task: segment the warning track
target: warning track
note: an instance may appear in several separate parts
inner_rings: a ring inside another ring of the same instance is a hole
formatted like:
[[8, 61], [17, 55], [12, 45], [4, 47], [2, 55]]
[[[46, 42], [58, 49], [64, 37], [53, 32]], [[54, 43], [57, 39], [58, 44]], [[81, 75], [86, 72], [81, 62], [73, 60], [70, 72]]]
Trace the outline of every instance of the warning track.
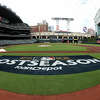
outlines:
[[100, 100], [100, 85], [97, 85], [97, 86], [83, 90], [76, 92], [64, 94], [56, 95], [46, 96], [48, 95], [43, 96], [37, 95], [32, 95], [18, 94], [10, 92], [4, 90], [0, 90], [0, 99], [3, 100]]

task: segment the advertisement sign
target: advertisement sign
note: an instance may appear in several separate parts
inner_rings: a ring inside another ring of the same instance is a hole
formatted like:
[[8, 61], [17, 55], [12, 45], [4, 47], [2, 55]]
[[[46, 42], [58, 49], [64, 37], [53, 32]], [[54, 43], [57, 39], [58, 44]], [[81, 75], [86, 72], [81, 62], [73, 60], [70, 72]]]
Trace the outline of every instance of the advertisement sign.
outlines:
[[78, 73], [91, 71], [94, 70], [100, 69], [100, 60], [91, 56], [86, 55], [82, 55], [80, 56], [0, 56], [0, 71], [10, 72], [15, 73], [21, 74], [25, 74], [42, 75], [52, 75], [69, 74]]

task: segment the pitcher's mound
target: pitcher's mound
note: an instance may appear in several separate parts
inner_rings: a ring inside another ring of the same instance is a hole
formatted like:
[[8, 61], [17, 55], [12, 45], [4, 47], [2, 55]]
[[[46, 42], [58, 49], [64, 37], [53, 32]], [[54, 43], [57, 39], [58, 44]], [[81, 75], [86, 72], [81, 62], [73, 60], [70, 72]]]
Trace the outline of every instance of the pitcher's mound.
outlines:
[[39, 45], [39, 47], [48, 47], [52, 45], [50, 45]]

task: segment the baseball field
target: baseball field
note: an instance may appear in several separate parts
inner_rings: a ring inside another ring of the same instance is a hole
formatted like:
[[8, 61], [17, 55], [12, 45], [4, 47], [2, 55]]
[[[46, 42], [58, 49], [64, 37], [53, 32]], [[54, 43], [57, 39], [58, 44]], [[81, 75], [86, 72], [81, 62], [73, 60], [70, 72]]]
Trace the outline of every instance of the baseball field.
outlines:
[[[18, 93], [25, 94], [44, 95], [48, 95], [61, 94], [73, 92], [78, 91], [95, 86], [98, 84], [100, 84], [100, 70], [97, 70], [93, 71], [87, 72], [75, 74], [54, 75], [33, 75], [17, 74], [6, 72], [4, 72], [0, 71], [0, 89], [2, 89], [13, 92]], [[27, 44], [21, 45], [5, 46], [4, 49], [8, 52], [0, 53], [0, 56], [4, 55], [15, 56], [56, 56], [81, 55], [89, 55], [100, 59], [100, 45], [94, 44], [87, 44], [89, 45], [83, 44], [75, 44], [57, 43], [41, 43], [37, 44]]]

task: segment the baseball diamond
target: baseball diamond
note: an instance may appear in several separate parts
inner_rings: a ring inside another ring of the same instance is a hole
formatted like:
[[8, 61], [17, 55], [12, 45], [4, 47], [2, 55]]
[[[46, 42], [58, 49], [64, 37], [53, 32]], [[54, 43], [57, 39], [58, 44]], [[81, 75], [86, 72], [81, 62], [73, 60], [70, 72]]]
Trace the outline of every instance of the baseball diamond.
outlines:
[[[82, 32], [71, 32], [70, 27], [71, 21], [77, 20], [74, 18], [56, 17], [50, 18], [55, 21], [56, 26], [54, 31], [53, 26], [49, 26], [49, 23], [45, 20], [44, 19], [42, 23], [37, 23], [37, 25], [33, 26], [31, 26], [24, 22], [17, 14], [7, 7], [2, 5], [0, 5], [0, 98], [3, 100], [68, 100], [89, 100], [87, 99], [95, 100], [99, 100], [100, 98], [99, 94], [100, 92], [100, 42], [99, 29], [100, 23], [97, 19], [99, 15], [95, 17], [96, 25], [97, 29], [97, 33], [91, 29], [88, 29], [87, 25], [83, 27], [84, 31]], [[67, 26], [66, 27], [67, 31], [60, 29], [60, 21], [62, 22], [66, 22]], [[89, 33], [92, 32], [92, 34]]]

